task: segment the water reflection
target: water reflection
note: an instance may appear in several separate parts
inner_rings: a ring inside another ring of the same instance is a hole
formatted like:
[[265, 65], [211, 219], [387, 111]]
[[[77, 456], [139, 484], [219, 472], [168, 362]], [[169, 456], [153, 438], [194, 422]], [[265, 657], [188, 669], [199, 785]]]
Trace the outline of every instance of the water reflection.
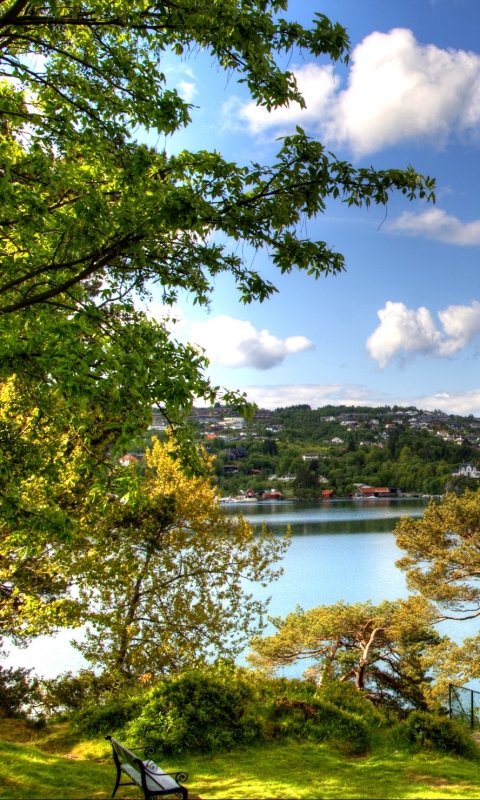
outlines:
[[421, 517], [429, 500], [423, 499], [387, 499], [352, 501], [318, 502], [318, 501], [242, 504], [227, 507], [227, 513], [240, 514], [252, 524], [261, 525], [265, 521], [270, 528], [292, 525], [292, 533], [347, 533], [392, 532], [397, 521], [403, 516]]

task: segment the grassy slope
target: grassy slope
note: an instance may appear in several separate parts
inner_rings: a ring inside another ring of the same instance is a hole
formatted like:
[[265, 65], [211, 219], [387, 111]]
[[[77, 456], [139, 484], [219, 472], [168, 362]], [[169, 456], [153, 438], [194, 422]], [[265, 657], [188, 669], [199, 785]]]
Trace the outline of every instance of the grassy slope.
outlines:
[[[403, 752], [377, 752], [367, 757], [353, 758], [336, 753], [326, 747], [305, 743], [250, 749], [212, 757], [189, 757], [173, 760], [158, 759], [164, 769], [186, 769], [190, 777], [188, 784], [192, 799], [198, 795], [205, 800], [212, 798], [387, 798], [480, 798], [480, 764], [456, 758], [434, 754], [414, 754]], [[22, 722], [0, 721], [0, 797], [25, 800], [36, 798], [106, 798], [111, 796], [115, 772], [107, 743], [101, 740], [77, 743], [70, 737], [66, 724], [47, 733], [31, 731]], [[141, 793], [133, 786], [118, 791], [117, 798], [141, 798]]]

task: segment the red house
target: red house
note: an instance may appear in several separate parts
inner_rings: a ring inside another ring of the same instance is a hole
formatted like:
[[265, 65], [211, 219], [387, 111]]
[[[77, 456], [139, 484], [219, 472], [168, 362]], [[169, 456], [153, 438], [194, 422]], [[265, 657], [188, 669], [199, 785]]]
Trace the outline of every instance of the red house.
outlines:
[[391, 495], [390, 489], [387, 487], [361, 487], [360, 490], [364, 497], [390, 497]]

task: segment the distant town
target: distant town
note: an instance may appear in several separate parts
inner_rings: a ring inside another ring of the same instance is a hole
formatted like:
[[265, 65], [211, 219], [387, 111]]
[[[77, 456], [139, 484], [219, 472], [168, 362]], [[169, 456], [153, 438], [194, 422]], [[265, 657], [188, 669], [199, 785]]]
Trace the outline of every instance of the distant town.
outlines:
[[[449, 415], [443, 412], [420, 410], [414, 407], [361, 407], [327, 406], [314, 410], [305, 404], [274, 410], [258, 409], [250, 422], [227, 407], [218, 404], [214, 407], [194, 408], [188, 418], [199, 444], [211, 455], [219, 496], [225, 502], [234, 502], [290, 499], [381, 498], [408, 496], [438, 496], [448, 491], [463, 492], [466, 487], [476, 487], [480, 476], [480, 417]], [[152, 426], [144, 443], [119, 459], [120, 463], [141, 465], [144, 446], [154, 434], [162, 437], [170, 425], [158, 409], [152, 409]]]

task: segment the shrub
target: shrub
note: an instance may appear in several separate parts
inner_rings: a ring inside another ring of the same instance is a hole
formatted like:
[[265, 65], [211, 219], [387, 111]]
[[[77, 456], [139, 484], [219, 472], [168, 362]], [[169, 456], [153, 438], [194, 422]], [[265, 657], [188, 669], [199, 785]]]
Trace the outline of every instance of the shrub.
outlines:
[[37, 695], [38, 683], [37, 679], [30, 677], [31, 669], [17, 668], [8, 668], [0, 667], [0, 717], [7, 717], [24, 716], [31, 712], [38, 699]]
[[[101, 687], [88, 684], [88, 704], [74, 712], [73, 721], [78, 730], [89, 736], [116, 732], [127, 745], [129, 741], [151, 743], [168, 755], [219, 752], [265, 740], [287, 740], [329, 741], [347, 753], [363, 753], [370, 747], [370, 732], [385, 724], [385, 719], [372, 704], [352, 687], [333, 683], [320, 689], [311, 683], [283, 678], [268, 678], [223, 661], [212, 666], [185, 672], [178, 676], [159, 679], [154, 687], [124, 686], [114, 695], [99, 694], [94, 703], [92, 697]], [[79, 704], [85, 687], [74, 683], [71, 677], [59, 686], [66, 705]]]
[[206, 669], [188, 671], [177, 677], [163, 680], [145, 696], [141, 713], [127, 728], [127, 734], [139, 741], [146, 741], [154, 744], [168, 754], [195, 753], [212, 753], [231, 749], [236, 746], [248, 744], [262, 737], [262, 723], [254, 704], [256, 694], [254, 685], [244, 677], [242, 670], [232, 667], [228, 669], [211, 667]]
[[122, 689], [125, 683], [107, 673], [96, 675], [92, 670], [82, 670], [75, 676], [71, 672], [65, 673], [53, 679], [43, 679], [40, 683], [42, 698], [42, 703], [48, 714], [55, 714], [79, 710], [93, 704], [102, 703], [106, 697], [118, 694]]
[[313, 698], [309, 701], [292, 699], [284, 697], [277, 699], [270, 715], [274, 723], [271, 732], [276, 738], [283, 737], [290, 737], [306, 739], [313, 741], [323, 741], [328, 740], [341, 748], [344, 752], [359, 754], [366, 752], [370, 744], [369, 728], [366, 722], [357, 714], [343, 709], [330, 702]]
[[100, 734], [110, 734], [120, 730], [139, 714], [144, 701], [144, 697], [137, 695], [129, 695], [125, 692], [119, 696], [109, 697], [96, 704], [91, 704], [75, 713], [72, 720], [74, 726], [79, 732], [88, 736], [96, 736]]
[[478, 748], [467, 731], [456, 722], [446, 717], [442, 717], [436, 714], [414, 710], [403, 724], [409, 742], [420, 747], [454, 753], [467, 758], [478, 758], [479, 752]]
[[388, 723], [388, 718], [384, 711], [373, 704], [363, 692], [357, 690], [355, 686], [349, 681], [341, 682], [337, 680], [331, 680], [326, 682], [320, 687], [316, 687], [316, 697], [321, 700], [325, 700], [346, 711], [352, 712], [363, 719], [369, 727], [380, 728]]

